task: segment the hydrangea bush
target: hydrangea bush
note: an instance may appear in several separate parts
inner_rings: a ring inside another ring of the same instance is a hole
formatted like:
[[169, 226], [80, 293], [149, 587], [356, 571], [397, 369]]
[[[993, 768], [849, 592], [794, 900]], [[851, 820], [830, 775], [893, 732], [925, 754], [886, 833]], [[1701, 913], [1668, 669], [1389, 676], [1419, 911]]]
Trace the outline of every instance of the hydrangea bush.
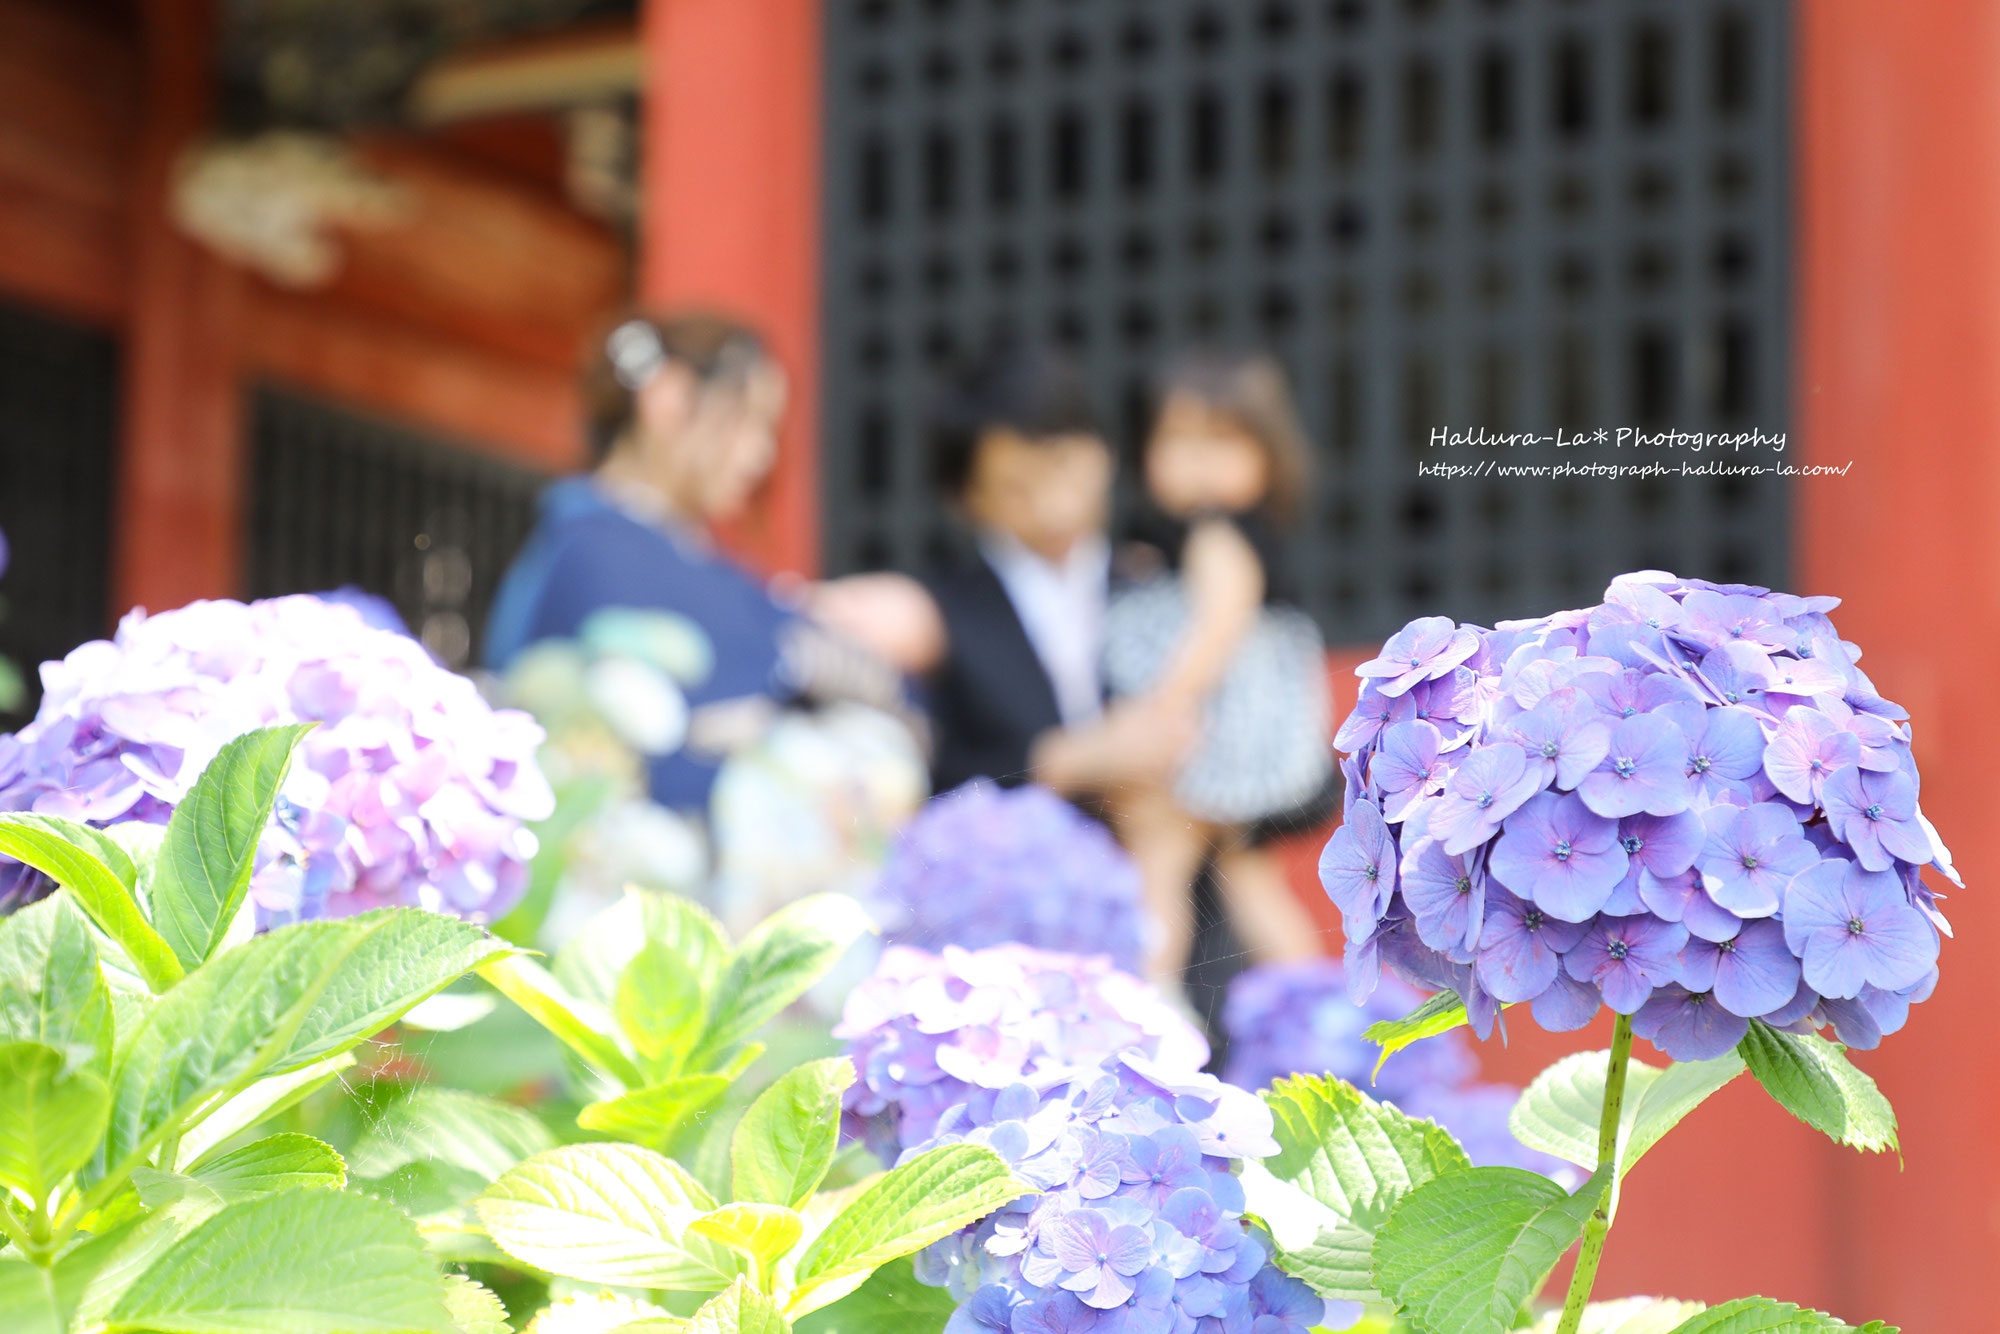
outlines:
[[1310, 1287], [1276, 1269], [1259, 1231], [1244, 1220], [1245, 1195], [1236, 1174], [1241, 1163], [1277, 1153], [1271, 1110], [1254, 1096], [1209, 1076], [1126, 1053], [1046, 1088], [1020, 1082], [998, 1090], [981, 1089], [943, 1115], [932, 1147], [966, 1142], [990, 1148], [1042, 1193], [1022, 1198], [919, 1255], [918, 1278], [947, 1287], [962, 1304], [945, 1329], [951, 1334], [1217, 1334], [1239, 1330], [1265, 1334], [1304, 1334], [1328, 1320], [1326, 1304]]
[[1122, 1051], [1134, 1051], [1173, 1069], [1200, 1070], [1211, 1054], [1204, 1036], [1151, 986], [1113, 967], [1106, 958], [1055, 954], [1014, 943], [974, 951], [948, 945], [940, 956], [902, 945], [888, 948], [871, 976], [851, 992], [834, 1036], [845, 1041], [858, 1075], [844, 1101], [847, 1130], [887, 1162], [935, 1135], [941, 1115], [974, 1095], [993, 1093], [1024, 1081], [1039, 1085], [1072, 1071], [1092, 1069]]
[[979, 780], [932, 800], [912, 821], [894, 847], [870, 898], [886, 940], [933, 950], [951, 944], [973, 949], [1014, 941], [1058, 952], [1108, 955], [1119, 968], [1137, 969], [1143, 950], [1141, 886], [1137, 867], [1105, 828], [1047, 789], [1031, 785], [1007, 790]]
[[1509, 1131], [1509, 1116], [1520, 1089], [1507, 1085], [1477, 1082], [1479, 1063], [1464, 1033], [1449, 1032], [1376, 1069], [1381, 1049], [1365, 1035], [1371, 1025], [1395, 1020], [1422, 1002], [1422, 995], [1394, 978], [1385, 978], [1360, 1006], [1349, 1001], [1338, 960], [1320, 959], [1254, 966], [1237, 975], [1229, 985], [1222, 1016], [1228, 1042], [1223, 1079], [1249, 1090], [1266, 1089], [1287, 1076], [1325, 1074], [1368, 1089], [1373, 1097], [1417, 1117], [1433, 1120], [1453, 1134], [1476, 1164], [1514, 1166], [1575, 1182], [1575, 1169], [1555, 1157], [1528, 1149]]
[[[1877, 1088], [1820, 1029], [1864, 1049], [1897, 1030], [1935, 984], [1943, 919], [1925, 869], [1959, 884], [1938, 834], [1921, 814], [1907, 713], [1876, 690], [1828, 616], [1838, 602], [1645, 572], [1615, 579], [1600, 606], [1482, 629], [1435, 616], [1411, 623], [1360, 668], [1360, 702], [1336, 735], [1347, 783], [1345, 820], [1321, 856], [1322, 882], [1344, 917], [1348, 988], [1364, 1001], [1389, 971], [1434, 994], [1404, 1017], [1366, 1030], [1388, 1055], [1466, 1023], [1488, 1034], [1505, 1006], [1524, 1004], [1542, 1027], [1567, 1032], [1613, 1012], [1611, 1049], [1567, 1057], [1531, 1083], [1508, 1117], [1517, 1138], [1591, 1172], [1575, 1191], [1511, 1168], [1471, 1166], [1462, 1149], [1340, 1083], [1294, 1079], [1272, 1090], [1282, 1154], [1249, 1206], [1270, 1223], [1280, 1263], [1324, 1296], [1383, 1302], [1420, 1330], [1502, 1334], [1572, 1246], [1579, 1250], [1563, 1305], [1543, 1327], [1564, 1334], [1630, 1320], [1674, 1334], [1736, 1330], [1851, 1331], [1836, 1318], [1758, 1297], [1712, 1307], [1664, 1301], [1638, 1313], [1588, 1305], [1626, 1171], [1683, 1117], [1746, 1070], [1799, 1120], [1858, 1150], [1895, 1148], [1895, 1116]], [[1635, 1033], [1675, 1059], [1662, 1069], [1631, 1058]]]
[[1645, 573], [1614, 580], [1601, 606], [1483, 629], [1433, 617], [1411, 623], [1360, 668], [1361, 699], [1336, 736], [1349, 780], [1346, 819], [1322, 857], [1323, 884], [1344, 915], [1351, 985], [1365, 995], [1384, 964], [1421, 987], [1456, 991], [1483, 1035], [1502, 1005], [1526, 1002], [1545, 1029], [1576, 1030], [1608, 1006], [1671, 1057], [1700, 1060], [1733, 1050], [1755, 1019], [1799, 1032], [1830, 1025], [1846, 1046], [1871, 1049], [1933, 988], [1944, 918], [1919, 872], [1930, 865], [1955, 882], [1948, 853], [1921, 811], [1906, 711], [1879, 695], [1827, 615], [1838, 602]]
[[712, 667], [712, 646], [698, 625], [678, 614], [612, 607], [587, 615], [574, 637], [544, 639], [526, 647], [491, 687], [498, 702], [527, 711], [546, 733], [537, 757], [553, 788], [554, 811], [541, 830], [528, 891], [502, 928], [513, 938], [556, 950], [589, 920], [619, 901], [627, 885], [679, 893], [699, 893], [710, 870], [710, 851], [700, 821], [649, 799], [647, 763], [678, 751], [684, 745], [690, 716], [683, 689], [701, 680]]
[[[383, 906], [421, 906], [488, 921], [502, 914], [525, 887], [536, 840], [523, 823], [549, 815], [553, 797], [534, 759], [542, 730], [524, 713], [489, 708], [472, 683], [440, 666], [413, 639], [370, 627], [353, 608], [302, 595], [257, 602], [206, 601], [154, 616], [131, 613], [111, 640], [90, 642], [43, 668], [44, 695], [34, 720], [17, 734], [0, 737], [0, 811], [32, 812], [102, 826], [132, 823], [163, 826], [198, 776], [229, 740], [259, 727], [317, 723], [301, 744], [260, 849], [249, 892], [260, 925], [348, 915]], [[44, 896], [53, 882], [25, 864], [0, 858], [0, 911]]]
[[732, 752], [719, 771], [708, 807], [716, 864], [711, 897], [724, 920], [740, 930], [807, 892], [829, 891], [862, 894], [878, 875], [897, 836], [929, 794], [929, 779], [923, 750], [902, 719], [864, 704], [844, 702], [782, 714], [756, 743]]

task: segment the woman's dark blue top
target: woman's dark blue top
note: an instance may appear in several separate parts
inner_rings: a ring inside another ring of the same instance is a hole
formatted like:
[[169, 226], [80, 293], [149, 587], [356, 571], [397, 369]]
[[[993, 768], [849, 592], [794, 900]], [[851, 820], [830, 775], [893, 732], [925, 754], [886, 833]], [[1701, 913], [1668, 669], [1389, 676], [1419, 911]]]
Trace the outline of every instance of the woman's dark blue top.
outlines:
[[[783, 699], [789, 695], [780, 672], [780, 637], [793, 614], [777, 604], [754, 577], [725, 557], [618, 507], [588, 478], [566, 478], [543, 492], [537, 525], [501, 582], [489, 617], [484, 656], [488, 666], [503, 671], [524, 648], [543, 639], [574, 637], [588, 615], [607, 606], [673, 612], [687, 617], [706, 633], [713, 651], [714, 668], [706, 680], [684, 689], [691, 707], [749, 696]], [[681, 752], [651, 762], [650, 786], [653, 799], [672, 808], [705, 810], [718, 765], [713, 759]]]

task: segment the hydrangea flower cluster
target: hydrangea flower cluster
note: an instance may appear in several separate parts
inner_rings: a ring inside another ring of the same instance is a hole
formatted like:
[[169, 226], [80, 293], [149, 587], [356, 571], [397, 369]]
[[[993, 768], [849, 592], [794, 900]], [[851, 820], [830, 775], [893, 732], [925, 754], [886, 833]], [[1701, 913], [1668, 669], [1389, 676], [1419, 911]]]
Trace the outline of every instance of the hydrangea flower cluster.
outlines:
[[1333, 1074], [1413, 1116], [1435, 1120], [1461, 1142], [1476, 1165], [1518, 1167], [1561, 1178], [1578, 1176], [1569, 1164], [1527, 1148], [1511, 1133], [1509, 1119], [1519, 1088], [1476, 1081], [1479, 1064], [1464, 1033], [1453, 1031], [1408, 1047], [1375, 1070], [1381, 1050], [1363, 1036], [1370, 1024], [1401, 1017], [1420, 1002], [1422, 995], [1394, 978], [1384, 978], [1369, 997], [1355, 1005], [1346, 994], [1341, 966], [1337, 960], [1322, 959], [1254, 966], [1231, 981], [1222, 1017], [1229, 1040], [1224, 1080], [1253, 1091], [1295, 1074]]
[[1277, 1153], [1271, 1112], [1258, 1098], [1208, 1076], [1128, 1053], [1066, 1079], [980, 1090], [943, 1116], [935, 1143], [971, 1142], [991, 1147], [1042, 1193], [1024, 1198], [919, 1254], [917, 1277], [950, 1290], [961, 1304], [946, 1328], [948, 1334], [1300, 1334], [1329, 1321], [1327, 1303], [1270, 1263], [1268, 1244], [1242, 1217], [1245, 1202], [1236, 1164]]
[[1528, 1002], [1542, 1027], [1563, 1032], [1586, 1025], [1602, 1005], [1633, 1017], [1633, 1030], [1676, 1059], [1709, 1059], [1734, 1047], [1752, 1019], [1801, 1031], [1828, 1024], [1847, 1046], [1871, 1048], [1933, 989], [1944, 919], [1919, 873], [1928, 865], [1959, 885], [1947, 851], [1920, 810], [1907, 711], [1880, 696], [1827, 616], [1838, 601], [1644, 572], [1615, 579], [1600, 606], [1482, 629], [1435, 616], [1410, 623], [1360, 668], [1360, 702], [1335, 736], [1348, 782], [1346, 819], [1321, 856], [1322, 884], [1344, 915], [1350, 989], [1365, 996], [1385, 964], [1421, 988], [1457, 990], [1482, 1036], [1503, 1004]]
[[846, 1094], [844, 1126], [887, 1162], [935, 1134], [942, 1114], [976, 1094], [996, 1092], [1024, 1080], [1040, 1085], [1073, 1071], [1093, 1069], [1108, 1057], [1128, 1049], [1172, 1068], [1200, 1069], [1210, 1057], [1206, 1038], [1150, 985], [1115, 969], [1102, 956], [1080, 957], [1007, 944], [974, 951], [948, 945], [940, 956], [905, 946], [889, 946], [871, 976], [850, 992], [835, 1036], [845, 1041], [859, 1078]]
[[928, 775], [922, 749], [902, 720], [862, 703], [843, 702], [780, 715], [756, 742], [732, 752], [717, 777], [708, 805], [716, 873], [710, 899], [721, 919], [739, 933], [806, 893], [830, 890], [862, 895], [875, 880], [894, 840], [928, 796]]
[[[502, 915], [524, 888], [537, 842], [522, 822], [547, 817], [553, 798], [534, 757], [543, 732], [525, 713], [490, 709], [471, 682], [438, 665], [414, 639], [370, 627], [353, 608], [301, 595], [253, 603], [208, 600], [155, 616], [129, 614], [111, 641], [94, 641], [43, 667], [44, 696], [35, 719], [19, 733], [0, 737], [0, 810], [38, 812], [103, 825], [129, 821], [162, 824], [223, 745], [251, 729], [300, 721], [320, 724], [301, 743], [260, 850], [250, 889], [260, 925], [350, 914], [386, 905], [415, 905], [487, 920]], [[41, 896], [50, 882], [23, 864], [0, 857], [0, 911]]]
[[886, 941], [934, 949], [950, 944], [976, 949], [1011, 941], [1059, 952], [1108, 955], [1120, 968], [1137, 969], [1142, 953], [1141, 881], [1136, 866], [1105, 828], [1047, 789], [1030, 785], [1008, 790], [977, 780], [931, 801], [911, 822], [892, 851], [870, 898]]

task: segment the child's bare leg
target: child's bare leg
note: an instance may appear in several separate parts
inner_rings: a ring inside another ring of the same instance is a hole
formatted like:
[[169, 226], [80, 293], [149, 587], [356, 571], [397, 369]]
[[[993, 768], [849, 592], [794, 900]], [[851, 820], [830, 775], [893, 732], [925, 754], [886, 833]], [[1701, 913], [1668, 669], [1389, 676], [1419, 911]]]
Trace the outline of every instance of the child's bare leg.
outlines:
[[1191, 887], [1209, 846], [1207, 829], [1180, 810], [1165, 787], [1122, 788], [1111, 800], [1111, 814], [1121, 838], [1140, 869], [1151, 935], [1147, 943], [1147, 978], [1171, 994], [1178, 994], [1192, 948], [1194, 923]]
[[1312, 958], [1323, 953], [1319, 927], [1294, 893], [1277, 858], [1268, 851], [1233, 840], [1216, 858], [1216, 884], [1236, 934], [1256, 963], [1283, 962]]

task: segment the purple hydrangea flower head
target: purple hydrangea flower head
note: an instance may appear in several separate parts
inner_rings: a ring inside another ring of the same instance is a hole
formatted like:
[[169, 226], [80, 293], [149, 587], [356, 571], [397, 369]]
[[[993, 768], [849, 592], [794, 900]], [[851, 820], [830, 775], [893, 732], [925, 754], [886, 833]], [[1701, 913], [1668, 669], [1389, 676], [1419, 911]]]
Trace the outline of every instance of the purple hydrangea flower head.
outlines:
[[1431, 618], [1412, 623], [1361, 669], [1360, 706], [1336, 736], [1348, 782], [1343, 823], [1322, 860], [1323, 882], [1344, 916], [1346, 985], [1359, 1003], [1388, 975], [1427, 990], [1456, 989], [1483, 1036], [1501, 1005], [1527, 1002], [1545, 1028], [1571, 1030], [1609, 1004], [1672, 1058], [1717, 1055], [1757, 1022], [1804, 1031], [1828, 1025], [1848, 1045], [1869, 1045], [1896, 1030], [1935, 984], [1940, 935], [1950, 933], [1925, 868], [1960, 886], [1950, 855], [1922, 811], [1907, 711], [1882, 697], [1829, 617], [1838, 602], [1646, 571], [1613, 580], [1600, 606], [1482, 628]]
[[1818, 804], [1826, 779], [1836, 770], [1858, 764], [1861, 754], [1860, 740], [1837, 720], [1807, 705], [1790, 707], [1774, 731], [1764, 755], [1764, 772], [1783, 795], [1804, 806]]
[[1722, 907], [1744, 918], [1769, 917], [1778, 910], [1784, 889], [1793, 876], [1818, 860], [1795, 815], [1783, 805], [1770, 802], [1741, 807], [1719, 805], [1709, 808], [1704, 817], [1708, 835], [1696, 864], [1705, 877], [1711, 899]]
[[1442, 735], [1430, 722], [1414, 720], [1385, 727], [1370, 766], [1370, 779], [1382, 795], [1384, 815], [1390, 819], [1402, 819], [1416, 802], [1441, 788], [1448, 774], [1448, 767], [1440, 762]]
[[1735, 1048], [1748, 1033], [1749, 1020], [1724, 1008], [1710, 992], [1695, 992], [1675, 982], [1655, 988], [1646, 1003], [1632, 1016], [1634, 1033], [1681, 1060], [1709, 1060], [1723, 1056]]
[[1463, 853], [1487, 841], [1505, 820], [1543, 786], [1540, 767], [1531, 763], [1519, 744], [1502, 741], [1475, 751], [1455, 770], [1430, 819], [1430, 829], [1450, 854]]
[[1618, 843], [1628, 858], [1627, 882], [1636, 890], [1640, 874], [1647, 871], [1659, 878], [1675, 877], [1692, 866], [1706, 841], [1706, 829], [1700, 817], [1689, 811], [1666, 817], [1641, 814], [1626, 817], [1618, 822]]
[[1564, 921], [1535, 904], [1497, 887], [1490, 889], [1485, 918], [1491, 929], [1482, 928], [1477, 959], [1477, 975], [1484, 989], [1504, 1004], [1533, 999], [1553, 982], [1564, 953], [1575, 948], [1587, 929], [1583, 925]]
[[1571, 790], [1604, 759], [1608, 749], [1612, 722], [1581, 689], [1573, 686], [1555, 690], [1511, 723], [1513, 736], [1541, 771], [1541, 783]]
[[1566, 922], [1586, 922], [1602, 908], [1613, 890], [1625, 877], [1630, 859], [1618, 839], [1618, 823], [1595, 813], [1574, 794], [1546, 791], [1538, 794], [1506, 821], [1503, 831], [1493, 848], [1489, 870], [1501, 884]]
[[1108, 955], [1119, 968], [1136, 969], [1143, 954], [1141, 888], [1137, 867], [1104, 827], [1049, 790], [1031, 785], [1008, 789], [978, 780], [931, 800], [899, 836], [869, 896], [886, 941], [935, 950], [952, 944], [975, 950], [1012, 941], [1055, 952]]
[[1898, 875], [1830, 857], [1793, 878], [1786, 897], [1783, 928], [1787, 943], [1802, 961], [1804, 982], [1822, 997], [1853, 998], [1870, 986], [1889, 992], [1914, 985], [1929, 975], [1939, 956], [1939, 935], [1928, 919], [1912, 905]]
[[1415, 919], [1418, 936], [1425, 945], [1450, 957], [1469, 953], [1477, 943], [1484, 914], [1485, 873], [1476, 854], [1447, 855], [1436, 838], [1417, 838], [1406, 851], [1399, 872], [1399, 887]]
[[1384, 695], [1372, 681], [1362, 686], [1356, 708], [1342, 724], [1335, 738], [1335, 744], [1342, 751], [1353, 753], [1373, 746], [1377, 738], [1385, 729], [1398, 723], [1413, 720], [1416, 715], [1415, 702], [1408, 693], [1395, 696]]
[[1319, 876], [1328, 895], [1344, 913], [1357, 919], [1371, 919], [1380, 916], [1395, 892], [1397, 880], [1396, 846], [1379, 808], [1368, 802], [1356, 806], [1325, 846], [1319, 860]]
[[1628, 917], [1596, 916], [1581, 941], [1564, 955], [1564, 965], [1573, 978], [1596, 985], [1606, 1005], [1622, 1014], [1631, 1014], [1646, 1002], [1655, 986], [1674, 980], [1688, 935], [1684, 927], [1644, 914]]
[[1614, 818], [1637, 814], [1672, 815], [1688, 809], [1694, 798], [1694, 788], [1686, 770], [1688, 755], [1685, 739], [1669, 717], [1658, 711], [1619, 721], [1612, 729], [1604, 759], [1575, 786], [1581, 801], [1597, 814]]
[[1932, 857], [1928, 836], [1917, 818], [1916, 786], [1907, 774], [1900, 772], [1876, 772], [1857, 766], [1835, 771], [1823, 784], [1825, 814], [1836, 835], [1853, 849], [1857, 861], [1870, 871], [1889, 871], [1898, 860], [1921, 865]]
[[1786, 942], [1782, 925], [1769, 918], [1744, 921], [1738, 933], [1728, 940], [1713, 942], [1691, 936], [1681, 952], [1677, 980], [1691, 992], [1712, 992], [1723, 1008], [1746, 1019], [1774, 1013], [1793, 1000], [1801, 978], [1801, 964]]
[[[544, 733], [525, 712], [489, 708], [472, 683], [437, 664], [415, 639], [370, 626], [354, 608], [302, 595], [251, 603], [208, 600], [155, 616], [132, 612], [111, 641], [94, 641], [43, 667], [45, 692], [35, 720], [12, 738], [0, 738], [0, 810], [41, 812], [102, 825], [131, 821], [162, 825], [224, 744], [251, 729], [290, 723], [317, 723], [300, 745], [258, 854], [250, 892], [260, 926], [349, 914], [388, 905], [415, 905], [486, 920], [501, 917], [524, 890], [536, 840], [524, 824], [550, 815], [554, 799], [535, 758]], [[18, 863], [0, 857], [0, 907], [46, 893], [47, 880]]]
[[[1127, 1054], [1057, 1080], [1039, 1080], [961, 1103], [940, 1117], [932, 1143], [1007, 1143], [1016, 1171], [1043, 1188], [928, 1248], [916, 1259], [919, 1280], [948, 1289], [961, 1304], [948, 1329], [1028, 1334], [1077, 1331], [1304, 1334], [1327, 1319], [1327, 1307], [1306, 1285], [1273, 1267], [1268, 1239], [1243, 1217], [1244, 1193], [1236, 1175], [1240, 1163], [1275, 1153], [1270, 1110], [1255, 1096], [1191, 1068]], [[1024, 1118], [1054, 1130], [1027, 1148], [1010, 1127]], [[1109, 1191], [1089, 1167], [1100, 1153], [1121, 1165]], [[1010, 1115], [1007, 1136], [995, 1137], [995, 1116]]]
[[1446, 617], [1432, 617], [1415, 620], [1385, 643], [1381, 654], [1355, 668], [1358, 676], [1376, 679], [1377, 689], [1385, 696], [1401, 695], [1418, 683], [1445, 675], [1472, 656], [1479, 644], [1476, 635], [1470, 629], [1456, 626]]
[[846, 1094], [845, 1127], [886, 1161], [933, 1134], [940, 1115], [978, 1090], [1000, 1090], [1025, 1082], [1039, 1087], [1077, 1068], [1093, 1068], [1120, 1051], [1132, 1051], [1198, 1070], [1208, 1059], [1208, 1042], [1158, 991], [1099, 956], [1062, 955], [1010, 943], [975, 951], [949, 945], [940, 956], [904, 946], [889, 946], [870, 977], [850, 993], [834, 1036], [844, 1040], [859, 1077]]

